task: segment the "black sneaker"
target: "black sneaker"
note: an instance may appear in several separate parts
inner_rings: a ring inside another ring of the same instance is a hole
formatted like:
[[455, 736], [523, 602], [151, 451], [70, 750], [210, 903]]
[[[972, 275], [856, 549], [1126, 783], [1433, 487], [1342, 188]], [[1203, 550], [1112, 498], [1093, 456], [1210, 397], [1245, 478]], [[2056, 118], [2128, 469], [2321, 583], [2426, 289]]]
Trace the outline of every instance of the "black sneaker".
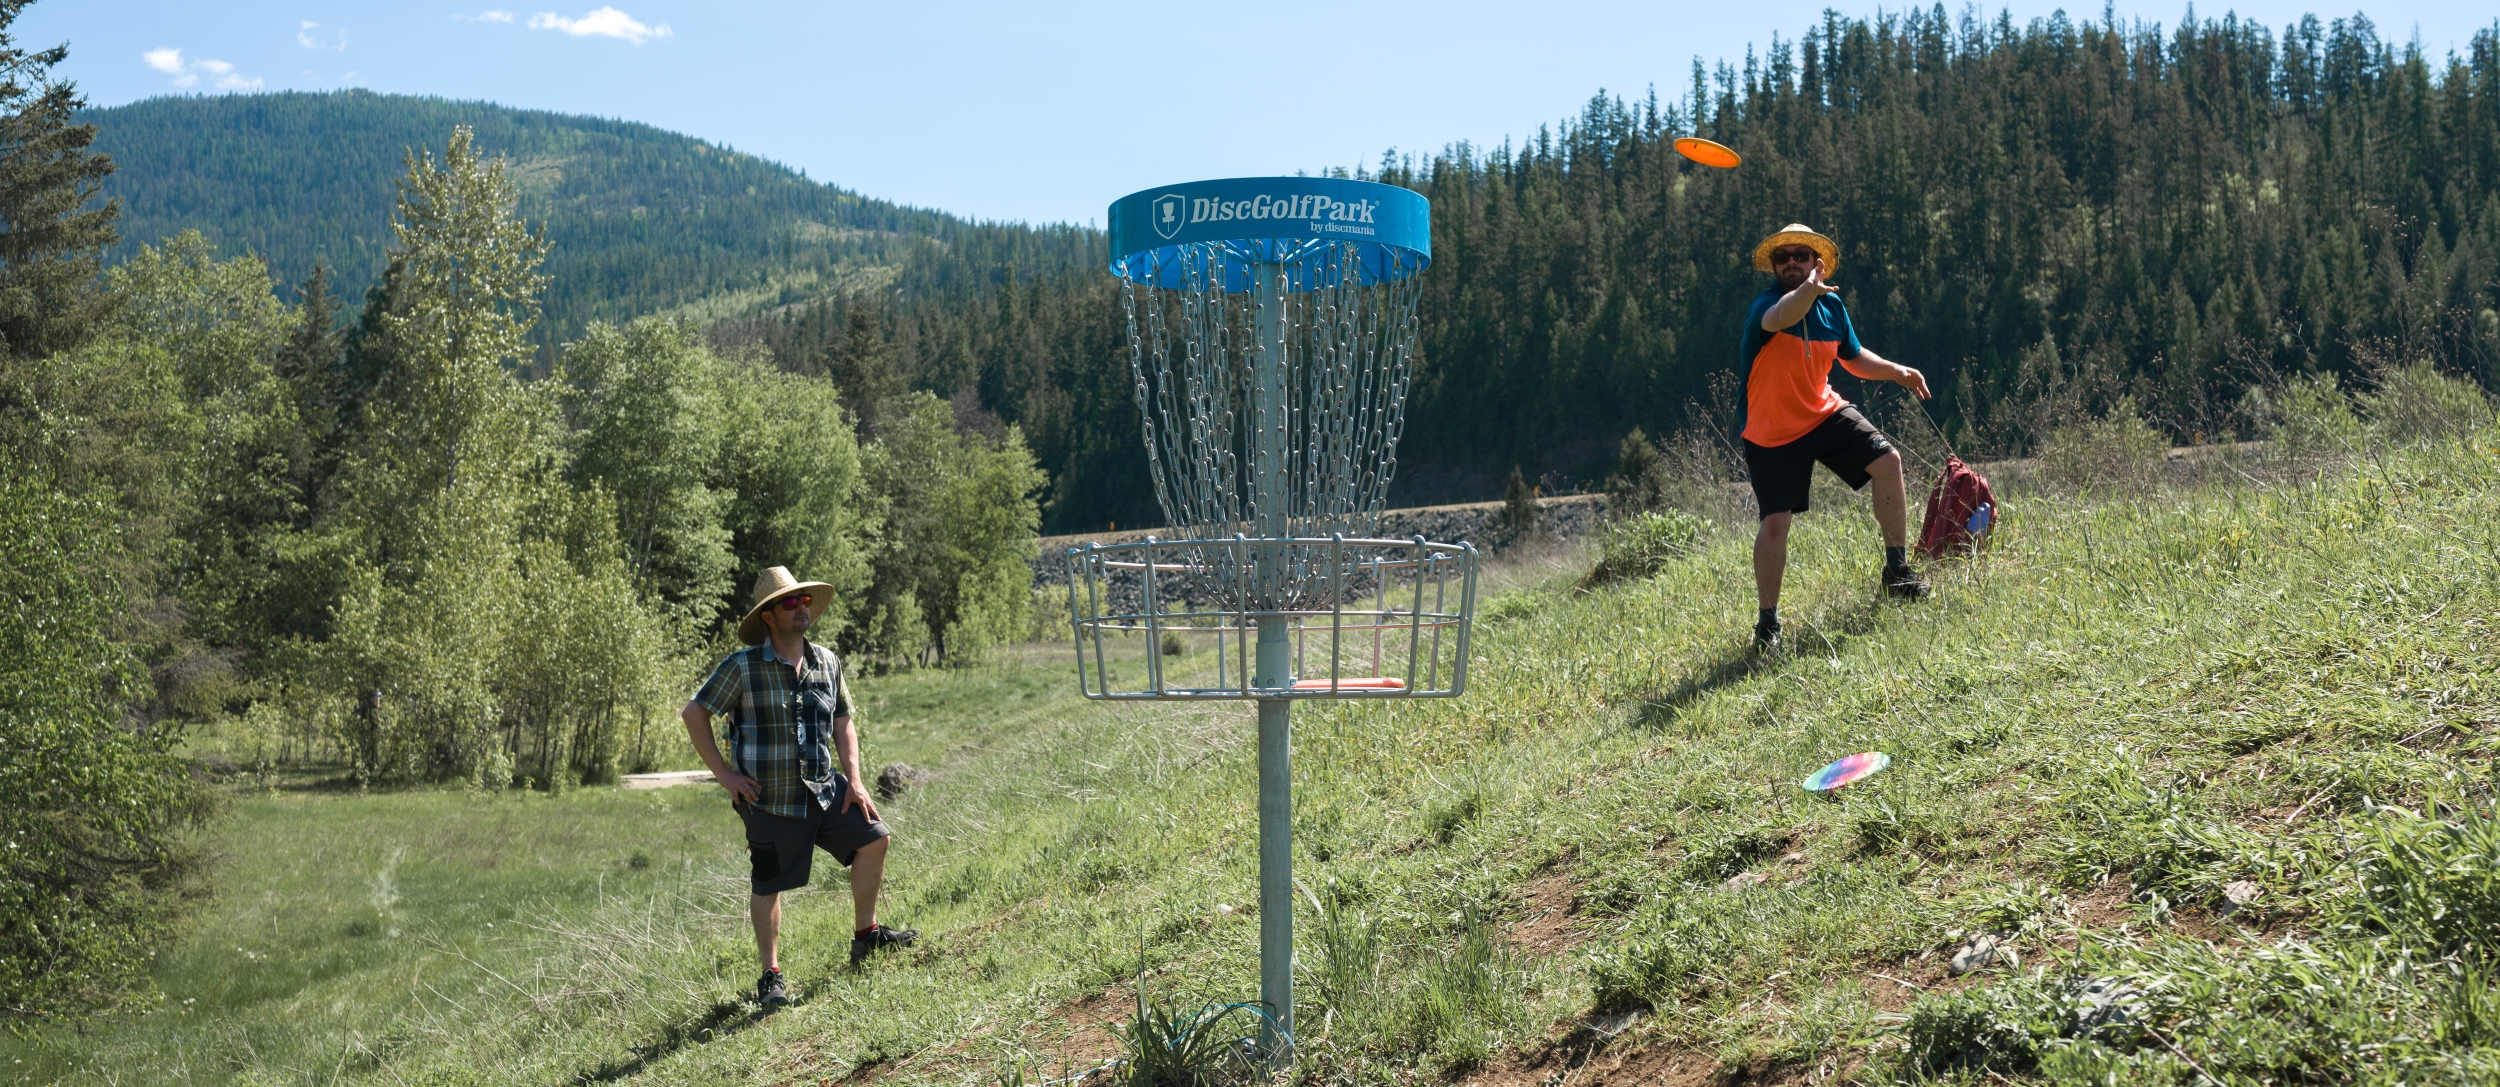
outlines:
[[1892, 596], [1908, 600], [1923, 600], [1930, 594], [1930, 586], [1916, 571], [1907, 565], [1887, 569], [1882, 577], [1884, 591]]
[[792, 1003], [781, 971], [777, 969], [767, 969], [756, 984], [759, 1004], [767, 1010], [780, 1008]]
[[1782, 648], [1781, 629], [1777, 622], [1763, 624], [1758, 624], [1754, 630], [1753, 651], [1757, 654], [1772, 654]]
[[898, 930], [880, 924], [872, 927], [865, 936], [856, 936], [851, 943], [850, 960], [854, 965], [861, 963], [871, 955], [881, 951], [896, 949], [908, 946], [916, 940], [919, 932], [910, 929]]

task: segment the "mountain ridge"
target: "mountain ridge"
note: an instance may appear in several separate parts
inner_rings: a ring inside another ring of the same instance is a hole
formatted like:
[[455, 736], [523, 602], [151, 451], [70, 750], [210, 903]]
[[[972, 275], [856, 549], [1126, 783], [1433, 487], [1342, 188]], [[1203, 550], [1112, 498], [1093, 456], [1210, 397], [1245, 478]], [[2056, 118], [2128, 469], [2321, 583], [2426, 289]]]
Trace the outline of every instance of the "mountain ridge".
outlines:
[[353, 292], [378, 277], [387, 259], [396, 183], [409, 155], [439, 150], [456, 124], [470, 126], [480, 147], [510, 164], [525, 221], [546, 226], [550, 243], [541, 343], [562, 342], [593, 322], [676, 311], [734, 291], [754, 305], [797, 303], [834, 290], [905, 285], [906, 271], [931, 243], [984, 242], [1027, 270], [1070, 264], [1069, 246], [1029, 242], [1085, 237], [1082, 229], [988, 222], [871, 198], [761, 156], [642, 122], [514, 107], [493, 102], [351, 91], [156, 98], [82, 111], [78, 120], [98, 126], [97, 147], [117, 163], [104, 195], [121, 200], [123, 241], [110, 256], [116, 260], [185, 229], [200, 229], [225, 251], [258, 253], [281, 283], [300, 282], [320, 259], [338, 290]]

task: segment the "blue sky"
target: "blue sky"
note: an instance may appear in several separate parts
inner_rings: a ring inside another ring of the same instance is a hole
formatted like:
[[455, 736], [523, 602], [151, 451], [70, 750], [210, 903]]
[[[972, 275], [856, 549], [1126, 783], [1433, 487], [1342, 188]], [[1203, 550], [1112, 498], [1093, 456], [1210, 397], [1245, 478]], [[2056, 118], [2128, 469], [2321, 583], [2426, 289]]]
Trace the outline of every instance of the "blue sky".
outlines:
[[[1689, 5], [1618, 3], [1308, 3], [1290, 0], [1253, 4], [816, 3], [665, 0], [479, 0], [462, 6], [425, 0], [356, 4], [317, 0], [41, 0], [13, 28], [22, 47], [71, 44], [64, 72], [99, 106], [163, 95], [359, 87], [632, 119], [727, 144], [877, 197], [986, 219], [1099, 222], [1107, 202], [1134, 190], [1185, 179], [1282, 173], [1374, 161], [1388, 147], [1427, 151], [1458, 140], [1495, 144], [1576, 112], [1595, 91], [1680, 97], [1694, 57], [1731, 59], [1816, 23], [1827, 5], [1853, 16], [1874, 14], [1874, 5], [1777, 0]], [[2457, 51], [2494, 17], [2477, 3], [2408, 1], [2363, 8], [2390, 40], [2418, 38], [2434, 57]], [[2263, 0], [2234, 8], [2279, 30], [2310, 9], [2324, 18], [2348, 12]], [[2174, 24], [2185, 7], [2118, 7], [2118, 18]], [[2027, 1], [1978, 9], [2029, 21], [2062, 5]]]

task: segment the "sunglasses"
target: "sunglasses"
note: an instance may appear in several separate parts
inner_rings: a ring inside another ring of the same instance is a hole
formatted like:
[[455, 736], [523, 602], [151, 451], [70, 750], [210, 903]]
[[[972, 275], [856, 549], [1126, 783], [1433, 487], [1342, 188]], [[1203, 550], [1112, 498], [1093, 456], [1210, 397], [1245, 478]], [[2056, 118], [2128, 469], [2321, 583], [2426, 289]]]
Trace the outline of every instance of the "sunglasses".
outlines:
[[812, 605], [812, 594], [801, 593], [781, 598], [776, 602], [776, 606], [782, 610], [794, 610]]
[[1777, 250], [1769, 254], [1769, 260], [1775, 266], [1791, 263], [1804, 263], [1813, 261], [1819, 255], [1808, 247]]

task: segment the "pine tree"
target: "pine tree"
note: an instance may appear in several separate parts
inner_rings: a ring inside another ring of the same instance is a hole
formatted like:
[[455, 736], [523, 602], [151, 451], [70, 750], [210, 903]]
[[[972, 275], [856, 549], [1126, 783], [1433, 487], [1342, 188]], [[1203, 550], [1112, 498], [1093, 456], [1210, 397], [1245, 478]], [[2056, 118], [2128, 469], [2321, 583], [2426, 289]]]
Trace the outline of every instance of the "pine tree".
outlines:
[[52, 79], [51, 69], [68, 57], [66, 45], [32, 52], [20, 48], [8, 29], [32, 0], [0, 0], [0, 225], [0, 332], [7, 351], [18, 358], [36, 358], [74, 347], [92, 335], [111, 298], [96, 283], [101, 251], [119, 240], [112, 224], [120, 211], [116, 202], [89, 208], [113, 168], [109, 157], [88, 151], [97, 129], [70, 123], [84, 102], [72, 83]]

